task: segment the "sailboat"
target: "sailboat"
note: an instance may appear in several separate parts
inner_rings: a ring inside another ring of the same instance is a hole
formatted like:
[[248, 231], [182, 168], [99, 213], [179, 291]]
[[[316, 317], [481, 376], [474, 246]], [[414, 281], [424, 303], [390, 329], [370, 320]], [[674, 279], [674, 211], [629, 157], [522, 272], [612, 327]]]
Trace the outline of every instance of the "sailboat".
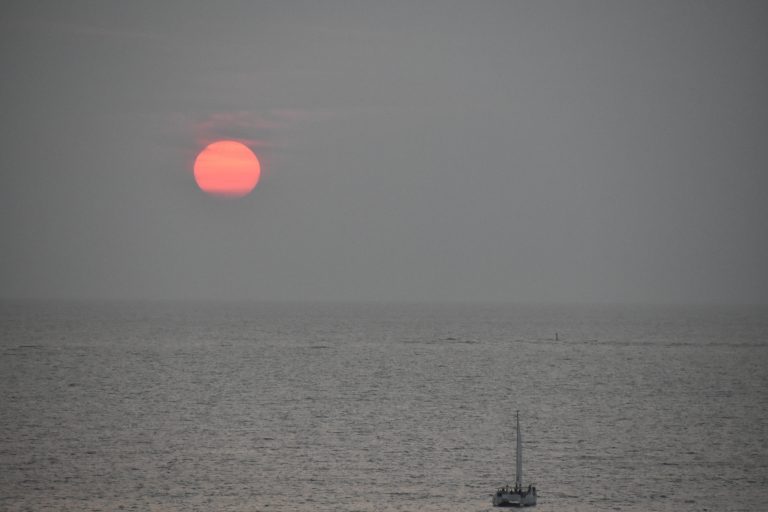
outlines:
[[493, 505], [499, 507], [528, 506], [532, 506], [536, 505], [537, 494], [536, 487], [530, 483], [527, 488], [523, 488], [522, 461], [522, 439], [520, 431], [519, 410], [516, 414], [516, 475], [514, 487], [505, 486], [497, 490], [493, 497]]

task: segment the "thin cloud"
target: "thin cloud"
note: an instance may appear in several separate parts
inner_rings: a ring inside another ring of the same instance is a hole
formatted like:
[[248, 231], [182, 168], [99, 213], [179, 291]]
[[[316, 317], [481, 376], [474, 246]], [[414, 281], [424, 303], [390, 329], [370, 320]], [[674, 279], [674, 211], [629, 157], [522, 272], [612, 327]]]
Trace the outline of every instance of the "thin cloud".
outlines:
[[262, 111], [253, 111], [247, 110], [211, 112], [200, 116], [183, 116], [185, 124], [191, 127], [196, 142], [200, 145], [206, 145], [214, 141], [226, 138], [238, 140], [252, 147], [269, 149], [286, 147], [278, 141], [284, 140], [287, 133], [319, 118], [330, 114], [325, 111], [318, 111], [290, 108], [281, 108]]

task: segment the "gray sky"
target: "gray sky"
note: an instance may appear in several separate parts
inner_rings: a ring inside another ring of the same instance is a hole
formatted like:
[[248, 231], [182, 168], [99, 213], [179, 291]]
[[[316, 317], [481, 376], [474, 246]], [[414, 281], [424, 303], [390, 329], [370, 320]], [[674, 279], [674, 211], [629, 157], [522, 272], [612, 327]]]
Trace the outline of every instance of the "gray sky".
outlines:
[[[241, 299], [276, 300], [694, 302], [768, 303], [768, 2], [605, 1], [355, 2], [188, 2], [4, 2], [0, 19], [0, 131], [0, 297]], [[191, 168], [198, 150], [219, 137], [247, 141], [263, 162], [263, 179], [251, 195], [238, 200], [209, 197], [195, 186]]]

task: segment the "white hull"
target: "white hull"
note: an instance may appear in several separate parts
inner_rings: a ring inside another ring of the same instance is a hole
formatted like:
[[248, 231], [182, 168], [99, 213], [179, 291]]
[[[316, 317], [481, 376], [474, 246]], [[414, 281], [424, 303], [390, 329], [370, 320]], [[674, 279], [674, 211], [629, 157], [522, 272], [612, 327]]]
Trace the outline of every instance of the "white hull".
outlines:
[[530, 492], [522, 491], [521, 492], [500, 490], [493, 496], [493, 505], [499, 507], [509, 507], [532, 506], [536, 506], [536, 492], [535, 489]]

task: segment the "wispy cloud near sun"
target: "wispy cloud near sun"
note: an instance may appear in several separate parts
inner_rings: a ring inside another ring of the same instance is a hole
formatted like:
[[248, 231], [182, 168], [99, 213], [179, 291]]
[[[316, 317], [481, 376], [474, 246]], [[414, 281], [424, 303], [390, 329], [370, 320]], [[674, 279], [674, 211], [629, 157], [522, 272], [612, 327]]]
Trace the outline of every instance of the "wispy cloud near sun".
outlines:
[[262, 111], [243, 110], [233, 111], [219, 111], [189, 115], [181, 115], [182, 121], [192, 133], [196, 144], [203, 146], [217, 140], [226, 139], [238, 140], [253, 148], [285, 150], [287, 148], [286, 137], [289, 132], [326, 114], [316, 111], [287, 108]]

